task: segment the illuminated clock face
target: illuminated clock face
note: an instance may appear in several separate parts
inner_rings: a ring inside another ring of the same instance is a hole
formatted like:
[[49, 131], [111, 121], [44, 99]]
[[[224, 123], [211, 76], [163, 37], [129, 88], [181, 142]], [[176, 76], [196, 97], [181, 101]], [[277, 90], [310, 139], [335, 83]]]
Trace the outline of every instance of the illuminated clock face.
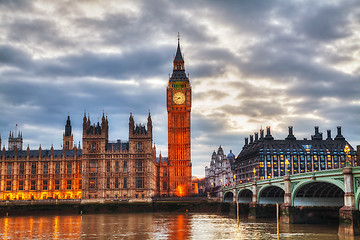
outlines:
[[183, 104], [185, 101], [185, 97], [184, 93], [180, 92], [176, 92], [173, 96], [173, 102], [176, 104]]

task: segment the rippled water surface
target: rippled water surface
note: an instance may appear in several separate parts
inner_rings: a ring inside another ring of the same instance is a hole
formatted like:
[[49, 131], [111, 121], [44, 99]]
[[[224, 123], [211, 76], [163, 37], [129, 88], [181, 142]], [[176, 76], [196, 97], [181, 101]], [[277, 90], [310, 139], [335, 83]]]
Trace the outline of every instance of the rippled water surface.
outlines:
[[[236, 218], [223, 215], [209, 214], [188, 214], [160, 213], [138, 213], [136, 214], [106, 214], [58, 216], [46, 216], [6, 217], [0, 218], [0, 225], [1, 229], [0, 236], [3, 239], [160, 239], [203, 239], [207, 240], [216, 239], [278, 239], [276, 232], [276, 222], [272, 221], [259, 220], [251, 221], [242, 218], [238, 228]], [[281, 225], [281, 230], [280, 239], [328, 240], [339, 239], [337, 235], [337, 226], [317, 225]], [[359, 237], [350, 239], [360, 240]]]

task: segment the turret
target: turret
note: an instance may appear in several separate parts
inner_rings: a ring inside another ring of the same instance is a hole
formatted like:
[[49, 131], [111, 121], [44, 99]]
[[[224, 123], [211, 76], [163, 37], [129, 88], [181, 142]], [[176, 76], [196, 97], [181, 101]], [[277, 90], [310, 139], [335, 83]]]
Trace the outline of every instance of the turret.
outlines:
[[101, 125], [99, 121], [99, 120], [95, 123], [91, 124], [90, 118], [90, 114], [87, 118], [85, 114], [84, 113], [83, 124], [83, 135], [82, 142], [83, 146], [82, 148], [83, 154], [94, 153], [103, 151], [106, 149], [106, 145], [108, 141], [108, 123], [103, 112], [103, 115], [101, 119]]
[[147, 126], [143, 124], [140, 123], [135, 125], [134, 119], [131, 113], [130, 112], [129, 123], [129, 148], [130, 152], [141, 152], [152, 149], [152, 123], [150, 115], [148, 117], [148, 121]]
[[65, 127], [65, 131], [64, 136], [71, 136], [72, 129], [71, 124], [70, 117], [68, 114], [68, 116]]
[[129, 124], [129, 135], [130, 137], [133, 133], [135, 126], [134, 120], [131, 112], [130, 111]]
[[17, 123], [16, 126], [15, 132], [12, 132], [10, 131], [8, 142], [8, 149], [10, 150], [14, 150], [16, 149], [21, 151], [22, 149], [23, 142], [22, 133], [17, 131]]
[[29, 145], [28, 143], [27, 150], [27, 159], [29, 159], [30, 155], [30, 150]]
[[223, 154], [224, 156], [223, 148], [222, 150], [221, 144], [218, 149], [218, 150], [217, 154], [222, 156]]
[[72, 128], [70, 118], [70, 116], [68, 115], [65, 127], [65, 131], [63, 135], [63, 150], [68, 150], [73, 148], [73, 139]]
[[152, 135], [152, 121], [150, 112], [149, 112], [147, 120], [147, 131], [150, 132], [148, 133]]
[[5, 153], [6, 149], [5, 151], [5, 146], [4, 144], [2, 151], [2, 159], [6, 158], [5, 157]]
[[107, 115], [105, 119], [105, 116], [104, 111], [103, 113], [101, 124], [101, 127], [104, 132], [105, 136], [105, 137], [108, 141], [108, 126]]
[[86, 112], [84, 112], [83, 123], [83, 128], [86, 124], [87, 122]]
[[42, 148], [40, 143], [39, 150], [39, 160], [41, 160], [42, 152]]

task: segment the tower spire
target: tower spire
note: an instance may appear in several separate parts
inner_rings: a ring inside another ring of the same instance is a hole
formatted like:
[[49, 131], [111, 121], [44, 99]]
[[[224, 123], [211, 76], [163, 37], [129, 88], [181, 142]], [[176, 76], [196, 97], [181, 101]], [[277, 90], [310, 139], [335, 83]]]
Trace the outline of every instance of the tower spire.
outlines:
[[[178, 32], [178, 43], [177, 50], [174, 60], [174, 67], [176, 67], [175, 62], [182, 62], [182, 63], [184, 62], [181, 51], [180, 44], [180, 35]], [[176, 69], [179, 70], [181, 69]]]
[[73, 148], [73, 139], [72, 128], [69, 114], [66, 121], [65, 130], [65, 131], [63, 135], [63, 150], [69, 150]]
[[173, 65], [173, 72], [169, 80], [172, 81], [189, 81], [189, 80], [185, 72], [184, 61], [181, 51], [180, 44], [180, 33], [178, 33], [178, 44], [176, 54], [174, 58]]
[[70, 136], [72, 131], [71, 123], [70, 118], [70, 116], [68, 115], [65, 127], [65, 136]]

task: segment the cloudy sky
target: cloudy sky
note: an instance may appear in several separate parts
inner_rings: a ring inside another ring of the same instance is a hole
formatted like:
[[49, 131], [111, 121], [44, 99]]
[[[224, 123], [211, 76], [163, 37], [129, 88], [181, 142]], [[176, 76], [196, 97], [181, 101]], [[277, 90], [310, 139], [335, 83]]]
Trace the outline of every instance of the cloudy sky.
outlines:
[[165, 101], [166, 87], [177, 45], [177, 32], [181, 33], [181, 45], [185, 60], [186, 71], [190, 76], [193, 92], [192, 125], [192, 151], [193, 175], [204, 176], [204, 166], [209, 165], [212, 152], [221, 144], [227, 154], [231, 148], [236, 155], [241, 151], [245, 137], [267, 126], [271, 126], [273, 136], [279, 140], [287, 136], [287, 126], [294, 126], [294, 133], [298, 139], [311, 136], [316, 125], [325, 134], [327, 129], [331, 129], [334, 137], [338, 125], [343, 126], [343, 135], [353, 146], [360, 145], [360, 6], [359, 0], [317, 1], [310, 0], [288, 1], [249, 0], [239, 1], [172, 1], [168, 0], [118, 1], [97, 0], [55, 1], [0, 0], [0, 129], [3, 145], [7, 145], [8, 133], [18, 124], [24, 138], [24, 146], [50, 148], [51, 144], [60, 149], [62, 142], [62, 134], [68, 112], [71, 116], [75, 142], [81, 141], [83, 111], [89, 113], [92, 121], [97, 121], [103, 111], [108, 114], [110, 129], [110, 140], [120, 139], [124, 141], [128, 139], [128, 115], [132, 111], [136, 122], [145, 123], [149, 109], [153, 117], [154, 139], [158, 151], [167, 156], [167, 117]]

